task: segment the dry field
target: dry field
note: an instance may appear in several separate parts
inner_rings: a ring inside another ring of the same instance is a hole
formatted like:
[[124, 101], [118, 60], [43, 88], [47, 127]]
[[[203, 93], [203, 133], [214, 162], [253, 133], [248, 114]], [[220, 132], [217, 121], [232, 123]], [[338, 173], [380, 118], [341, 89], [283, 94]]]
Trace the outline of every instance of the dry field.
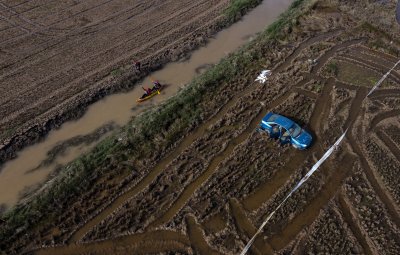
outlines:
[[[395, 26], [395, 20], [377, 19], [395, 9], [395, 1], [360, 1], [354, 3], [338, 0], [319, 0], [300, 16], [295, 25], [284, 30], [279, 38], [266, 44], [256, 43], [248, 54], [262, 51], [264, 66], [273, 70], [273, 75], [265, 85], [254, 83], [254, 79], [261, 66], [250, 66], [243, 76], [229, 83], [222, 81], [216, 92], [200, 105], [207, 105], [209, 111], [204, 113], [202, 121], [189, 129], [188, 134], [166, 151], [155, 154], [154, 158], [144, 158], [133, 161], [126, 158], [116, 163], [109, 159], [115, 170], [99, 178], [89, 190], [68, 201], [57, 201], [59, 213], [35, 229], [28, 232], [16, 233], [8, 252], [21, 252], [46, 254], [238, 254], [268, 214], [275, 208], [294, 185], [346, 128], [350, 130], [340, 148], [302, 188], [296, 192], [275, 215], [251, 247], [250, 254], [397, 254], [400, 249], [400, 116], [400, 68], [395, 69], [380, 89], [364, 100], [370, 88], [400, 57], [400, 28]], [[308, 151], [300, 151], [288, 146], [283, 146], [255, 131], [260, 120], [270, 110], [295, 119], [313, 133], [315, 142]], [[372, 9], [371, 15], [364, 15]]]
[[[0, 3], [0, 161], [13, 156], [16, 150], [38, 139], [51, 129], [57, 127], [65, 120], [79, 116], [87, 105], [101, 97], [114, 91], [132, 86], [138, 78], [170, 61], [179, 59], [192, 49], [202, 44], [219, 29], [222, 13], [228, 4], [229, 0], [92, 0], [88, 1], [74, 0], [59, 1], [49, 0], [7, 0]], [[140, 60], [144, 67], [141, 75], [135, 74], [132, 65], [134, 60]]]

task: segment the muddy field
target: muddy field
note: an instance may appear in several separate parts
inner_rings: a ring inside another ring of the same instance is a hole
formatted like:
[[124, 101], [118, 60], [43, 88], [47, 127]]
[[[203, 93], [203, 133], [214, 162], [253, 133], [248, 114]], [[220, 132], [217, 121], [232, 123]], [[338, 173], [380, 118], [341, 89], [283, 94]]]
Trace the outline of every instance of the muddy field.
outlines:
[[[302, 13], [292, 25], [286, 24], [273, 39], [256, 41], [248, 50], [248, 54], [263, 54], [258, 63], [249, 66], [233, 81], [221, 81], [216, 91], [199, 103], [199, 109], [206, 109], [199, 120], [187, 128], [188, 132], [175, 143], [151, 154], [152, 158], [129, 155], [110, 157], [109, 161], [114, 170], [97, 177], [93, 187], [67, 201], [56, 201], [59, 212], [27, 232], [23, 227], [17, 230], [3, 247], [8, 253], [65, 254], [238, 254], [266, 217], [282, 200], [308, 170], [346, 129], [350, 130], [340, 148], [287, 202], [274, 216], [250, 249], [249, 254], [397, 254], [400, 249], [400, 174], [400, 68], [395, 69], [380, 88], [364, 100], [370, 87], [398, 61], [400, 54], [400, 27], [395, 27], [394, 11], [391, 19], [382, 19], [376, 24], [377, 18], [394, 10], [395, 1], [360, 1], [354, 3], [338, 0], [319, 0], [312, 3], [306, 1], [297, 9]], [[262, 117], [271, 110], [294, 119], [312, 133], [315, 141], [309, 150], [299, 151], [289, 146], [282, 146], [255, 130]], [[265, 85], [252, 82], [261, 68], [272, 68], [273, 75]], [[155, 144], [170, 134], [166, 132], [154, 138]], [[365, 11], [374, 10], [371, 15], [365, 16]]]
[[[202, 0], [198, 1], [154, 0], [109, 0], [91, 1], [1, 1], [0, 6], [0, 97], [0, 162], [15, 155], [15, 150], [39, 139], [50, 130], [58, 126], [66, 120], [79, 116], [87, 105], [109, 93], [133, 86], [135, 81], [172, 60], [177, 60], [187, 55], [190, 50], [201, 45], [224, 24], [222, 12], [228, 7], [229, 0]], [[141, 73], [135, 73], [133, 66], [134, 60], [141, 61], [143, 67]]]

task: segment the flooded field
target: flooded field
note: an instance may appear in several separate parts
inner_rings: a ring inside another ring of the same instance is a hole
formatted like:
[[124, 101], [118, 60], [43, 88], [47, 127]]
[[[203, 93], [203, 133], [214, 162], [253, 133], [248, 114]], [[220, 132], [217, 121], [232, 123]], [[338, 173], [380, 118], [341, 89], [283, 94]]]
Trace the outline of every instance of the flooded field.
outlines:
[[[142, 113], [146, 119], [135, 118], [122, 132], [123, 140], [116, 138], [93, 151], [69, 169], [63, 169], [67, 174], [25, 206], [18, 208], [6, 218], [0, 229], [1, 246], [7, 253], [60, 254], [239, 254], [266, 218], [282, 201], [331, 145], [348, 129], [346, 136], [336, 151], [276, 212], [251, 246], [248, 254], [394, 254], [400, 249], [400, 199], [398, 170], [400, 166], [400, 67], [395, 68], [379, 89], [366, 97], [376, 78], [382, 77], [400, 58], [400, 28], [392, 17], [386, 19], [386, 14], [394, 10], [395, 2], [371, 1], [305, 0], [296, 2], [277, 23], [259, 37], [255, 37], [248, 47], [228, 57], [226, 61], [211, 67], [193, 87], [187, 87], [179, 92], [182, 98], [170, 101], [150, 114]], [[313, 145], [302, 152], [288, 145], [282, 145], [256, 129], [263, 116], [270, 111], [292, 118], [313, 135]], [[151, 76], [169, 85], [163, 94], [140, 107], [154, 107], [177, 91], [185, 82], [175, 79], [176, 87], [170, 83], [176, 76], [162, 76], [162, 71]], [[127, 108], [114, 107], [129, 113], [118, 122], [118, 117], [113, 118], [115, 125], [121, 125], [141, 110], [126, 102]], [[264, 85], [254, 81], [262, 69], [272, 69], [272, 74]], [[131, 93], [112, 96], [99, 103], [105, 104], [113, 98], [128, 96], [125, 100], [133, 100], [142, 93], [139, 88]], [[190, 69], [194, 76], [213, 63], [202, 59]], [[105, 119], [86, 134], [108, 123]], [[73, 147], [79, 148], [79, 139], [72, 139]], [[144, 80], [143, 86], [152, 82], [149, 77]], [[250, 37], [244, 33], [241, 37], [246, 42]], [[188, 62], [197, 59], [195, 52]], [[109, 129], [101, 129], [105, 135]], [[181, 61], [170, 66], [186, 63]]]
[[[279, 1], [267, 0], [253, 10], [240, 21], [225, 30], [220, 32], [204, 46], [192, 53], [189, 59], [169, 64], [163, 69], [152, 74], [141, 82], [130, 92], [108, 96], [100, 101], [90, 106], [85, 114], [79, 120], [66, 123], [56, 130], [49, 133], [44, 141], [29, 147], [18, 153], [18, 157], [5, 165], [0, 172], [0, 204], [4, 203], [8, 206], [14, 205], [22, 193], [28, 193], [25, 189], [42, 182], [58, 167], [74, 159], [91, 148], [101, 139], [100, 134], [97, 140], [86, 143], [86, 139], [82, 139], [81, 143], [73, 146], [68, 142], [75, 138], [99, 133], [99, 129], [110, 123], [116, 126], [121, 126], [127, 123], [129, 119], [146, 109], [174, 95], [178, 90], [206, 68], [216, 63], [222, 58], [250, 40], [278, 17], [290, 4], [292, 0]], [[167, 86], [159, 96], [140, 104], [135, 102], [143, 93], [142, 87], [151, 87], [155, 78]], [[61, 145], [66, 147], [63, 152], [55, 156], [49, 164], [43, 164], [55, 148]]]

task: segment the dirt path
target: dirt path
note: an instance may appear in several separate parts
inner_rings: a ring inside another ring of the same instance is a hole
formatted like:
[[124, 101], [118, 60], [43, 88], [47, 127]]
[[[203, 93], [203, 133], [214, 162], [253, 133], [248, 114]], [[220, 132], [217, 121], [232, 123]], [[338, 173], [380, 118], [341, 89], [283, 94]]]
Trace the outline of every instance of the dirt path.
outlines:
[[[247, 236], [247, 238], [250, 238], [256, 233], [257, 229], [256, 227], [252, 225], [247, 216], [239, 201], [232, 199], [230, 202], [230, 206], [235, 223], [241, 232]], [[253, 245], [252, 250], [257, 254], [273, 254], [273, 250], [269, 243], [268, 242], [264, 242], [262, 239], [258, 238], [255, 242], [254, 247]]]
[[[190, 243], [187, 237], [179, 233], [172, 231], [157, 231], [153, 232], [149, 232], [141, 234], [130, 235], [111, 240], [80, 245], [73, 245], [66, 247], [58, 247], [36, 251], [36, 254], [44, 254], [42, 255], [51, 254], [86, 254], [89, 252], [94, 252], [97, 254], [116, 254], [113, 252], [133, 252], [136, 254], [146, 254], [154, 252], [168, 251], [181, 252], [187, 252], [190, 245]], [[122, 250], [117, 247], [125, 247], [125, 250]]]

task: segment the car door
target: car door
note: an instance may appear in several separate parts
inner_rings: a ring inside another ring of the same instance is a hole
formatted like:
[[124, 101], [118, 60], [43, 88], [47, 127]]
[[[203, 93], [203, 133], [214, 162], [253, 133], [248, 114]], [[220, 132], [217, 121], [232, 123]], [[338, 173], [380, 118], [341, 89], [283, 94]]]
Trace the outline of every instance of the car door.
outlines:
[[290, 142], [290, 135], [289, 131], [282, 127], [281, 128], [281, 136], [279, 137], [280, 141], [282, 144], [286, 144], [286, 143]]

